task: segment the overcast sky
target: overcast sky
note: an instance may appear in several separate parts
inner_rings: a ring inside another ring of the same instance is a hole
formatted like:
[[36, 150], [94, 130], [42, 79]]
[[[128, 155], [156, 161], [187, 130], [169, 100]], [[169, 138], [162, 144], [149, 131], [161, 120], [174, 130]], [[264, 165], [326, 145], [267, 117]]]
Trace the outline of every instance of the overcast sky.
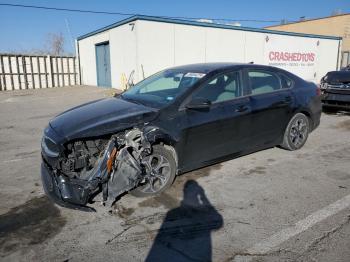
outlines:
[[[131, 13], [159, 16], [218, 18], [237, 20], [247, 19], [254, 20], [271, 20], [278, 21], [285, 19], [292, 21], [297, 20], [302, 16], [309, 18], [328, 16], [334, 11], [350, 12], [350, 0], [344, 0], [247, 0], [243, 1], [225, 0], [212, 0], [208, 1], [202, 0], [172, 0], [168, 1], [152, 0], [121, 0], [117, 1], [97, 0], [50, 0], [0, 0], [0, 3], [4, 3], [30, 5], [89, 10], [114, 12]], [[65, 51], [74, 52], [74, 41], [76, 37], [128, 17], [120, 15], [90, 14], [56, 11], [0, 6], [0, 52], [23, 51], [43, 48], [47, 34], [62, 32], [66, 38]], [[242, 26], [262, 27], [277, 23], [275, 22], [247, 22], [241, 21]]]

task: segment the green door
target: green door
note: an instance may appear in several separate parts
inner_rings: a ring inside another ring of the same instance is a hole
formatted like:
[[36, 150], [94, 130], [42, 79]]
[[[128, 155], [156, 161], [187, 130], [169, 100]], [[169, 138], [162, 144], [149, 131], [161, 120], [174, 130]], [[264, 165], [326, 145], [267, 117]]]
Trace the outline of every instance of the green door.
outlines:
[[97, 80], [97, 85], [100, 86], [107, 87], [111, 87], [111, 80], [110, 59], [110, 55], [109, 42], [106, 42], [96, 45], [96, 60]]

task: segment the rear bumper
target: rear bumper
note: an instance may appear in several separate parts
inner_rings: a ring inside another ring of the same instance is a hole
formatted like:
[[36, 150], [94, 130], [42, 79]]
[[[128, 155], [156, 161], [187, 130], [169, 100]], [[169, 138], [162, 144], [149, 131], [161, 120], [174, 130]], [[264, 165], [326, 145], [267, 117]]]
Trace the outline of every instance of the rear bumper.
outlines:
[[317, 128], [320, 124], [320, 120], [322, 112], [322, 106], [320, 96], [315, 96], [311, 101], [308, 106], [311, 119], [310, 132], [311, 132]]
[[41, 165], [41, 178], [44, 190], [47, 196], [54, 202], [60, 206], [68, 208], [86, 211], [95, 211], [92, 207], [85, 206], [86, 202], [86, 195], [89, 195], [83, 191], [81, 186], [76, 184], [68, 179], [62, 176], [58, 176], [53, 173], [44, 162]]
[[310, 132], [314, 131], [320, 124], [320, 120], [322, 111], [319, 112], [312, 117], [312, 126]]

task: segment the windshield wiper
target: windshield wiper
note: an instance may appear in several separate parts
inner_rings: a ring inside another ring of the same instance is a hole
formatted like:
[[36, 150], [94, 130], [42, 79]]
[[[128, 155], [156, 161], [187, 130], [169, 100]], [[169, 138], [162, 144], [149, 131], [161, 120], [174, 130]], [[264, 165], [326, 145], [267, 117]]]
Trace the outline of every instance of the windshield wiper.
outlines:
[[145, 105], [143, 103], [138, 100], [137, 100], [130, 98], [126, 97], [121, 94], [120, 97], [121, 98], [124, 100], [129, 101], [136, 104], [143, 105]]

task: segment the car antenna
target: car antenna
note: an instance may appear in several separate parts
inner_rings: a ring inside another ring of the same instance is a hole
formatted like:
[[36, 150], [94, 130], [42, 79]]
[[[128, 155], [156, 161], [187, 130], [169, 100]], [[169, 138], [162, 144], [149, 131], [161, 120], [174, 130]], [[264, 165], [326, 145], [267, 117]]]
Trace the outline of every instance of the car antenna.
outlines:
[[254, 64], [254, 61], [250, 61], [252, 62], [249, 62], [249, 64]]

